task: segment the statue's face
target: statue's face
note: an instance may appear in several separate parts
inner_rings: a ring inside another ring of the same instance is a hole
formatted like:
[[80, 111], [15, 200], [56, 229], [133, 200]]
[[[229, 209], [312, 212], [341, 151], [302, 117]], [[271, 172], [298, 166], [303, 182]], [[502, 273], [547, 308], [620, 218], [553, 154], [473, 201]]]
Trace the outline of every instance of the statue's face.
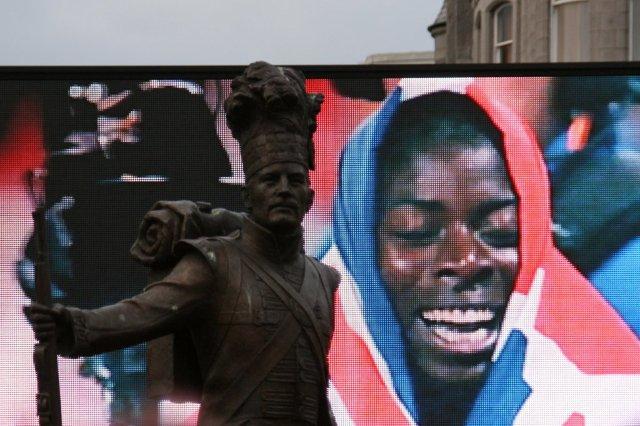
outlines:
[[246, 206], [252, 218], [259, 224], [276, 233], [288, 233], [298, 228], [305, 214], [311, 206], [314, 193], [309, 184], [307, 169], [298, 163], [288, 162], [281, 162], [272, 164], [260, 170], [249, 179], [244, 189], [244, 197]]
[[500, 155], [494, 147], [471, 148], [445, 155], [417, 154], [408, 166], [399, 170], [386, 195], [390, 202], [383, 212], [377, 235], [381, 274], [402, 324], [412, 364], [428, 377], [444, 381], [464, 381], [481, 379], [488, 369], [518, 268], [518, 236], [517, 201]]

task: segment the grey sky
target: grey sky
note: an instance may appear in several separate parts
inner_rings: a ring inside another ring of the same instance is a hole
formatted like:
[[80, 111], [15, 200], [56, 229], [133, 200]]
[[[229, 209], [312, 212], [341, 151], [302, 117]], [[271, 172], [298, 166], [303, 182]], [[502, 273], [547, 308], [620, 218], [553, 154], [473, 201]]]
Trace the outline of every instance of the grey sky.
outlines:
[[435, 19], [443, 0], [149, 0], [6, 0], [0, 9], [0, 65], [144, 65], [205, 65], [244, 64], [260, 59], [282, 64], [358, 64], [371, 53], [433, 50], [433, 41], [426, 29]]

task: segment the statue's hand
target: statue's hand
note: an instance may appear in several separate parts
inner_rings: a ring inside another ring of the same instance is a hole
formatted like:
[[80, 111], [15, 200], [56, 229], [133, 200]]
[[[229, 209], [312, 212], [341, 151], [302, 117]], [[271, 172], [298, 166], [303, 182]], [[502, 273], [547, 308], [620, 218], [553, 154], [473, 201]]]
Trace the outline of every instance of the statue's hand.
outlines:
[[41, 304], [33, 303], [23, 307], [23, 311], [31, 325], [37, 340], [41, 342], [46, 342], [51, 340], [55, 335], [58, 344], [64, 348], [68, 348], [72, 345], [73, 335], [73, 322], [70, 314], [64, 306], [57, 304], [50, 308]]
[[131, 249], [131, 254], [144, 265], [153, 267], [171, 264], [177, 260], [174, 254], [175, 245], [182, 239], [191, 239], [210, 236], [222, 236], [242, 227], [242, 218], [240, 214], [223, 209], [216, 209], [212, 211], [210, 205], [206, 203], [196, 203], [189, 201], [160, 201], [155, 204], [150, 211], [146, 214], [140, 227], [138, 237]]

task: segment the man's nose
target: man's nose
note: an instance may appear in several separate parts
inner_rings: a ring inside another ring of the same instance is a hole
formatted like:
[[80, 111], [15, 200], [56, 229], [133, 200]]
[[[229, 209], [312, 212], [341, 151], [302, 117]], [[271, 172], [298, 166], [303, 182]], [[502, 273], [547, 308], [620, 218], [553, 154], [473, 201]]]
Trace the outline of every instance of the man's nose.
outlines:
[[442, 242], [442, 246], [436, 269], [436, 277], [439, 281], [453, 285], [455, 290], [460, 291], [473, 289], [477, 286], [484, 285], [490, 281], [494, 273], [494, 268], [487, 253], [485, 248], [472, 231], [462, 224], [457, 224], [447, 231], [447, 236]]
[[290, 193], [291, 191], [291, 186], [288, 178], [286, 175], [282, 175], [278, 180], [276, 189], [279, 194], [284, 193]]

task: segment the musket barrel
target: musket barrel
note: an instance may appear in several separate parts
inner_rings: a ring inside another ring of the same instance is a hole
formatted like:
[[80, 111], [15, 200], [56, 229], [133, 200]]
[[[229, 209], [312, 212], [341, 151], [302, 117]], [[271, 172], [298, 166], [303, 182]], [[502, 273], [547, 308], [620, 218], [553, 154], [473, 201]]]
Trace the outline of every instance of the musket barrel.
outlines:
[[[61, 405], [55, 331], [51, 338], [46, 341], [41, 341], [35, 344], [33, 357], [37, 378], [38, 389], [37, 398], [37, 412], [40, 426], [62, 426]], [[36, 245], [35, 280], [36, 292], [35, 301], [40, 304], [52, 308], [51, 284], [48, 255], [48, 250], [46, 242], [46, 222], [44, 197], [36, 197], [34, 180], [38, 179], [33, 172], [29, 177], [29, 185], [37, 206], [32, 214], [34, 222], [34, 230]]]

